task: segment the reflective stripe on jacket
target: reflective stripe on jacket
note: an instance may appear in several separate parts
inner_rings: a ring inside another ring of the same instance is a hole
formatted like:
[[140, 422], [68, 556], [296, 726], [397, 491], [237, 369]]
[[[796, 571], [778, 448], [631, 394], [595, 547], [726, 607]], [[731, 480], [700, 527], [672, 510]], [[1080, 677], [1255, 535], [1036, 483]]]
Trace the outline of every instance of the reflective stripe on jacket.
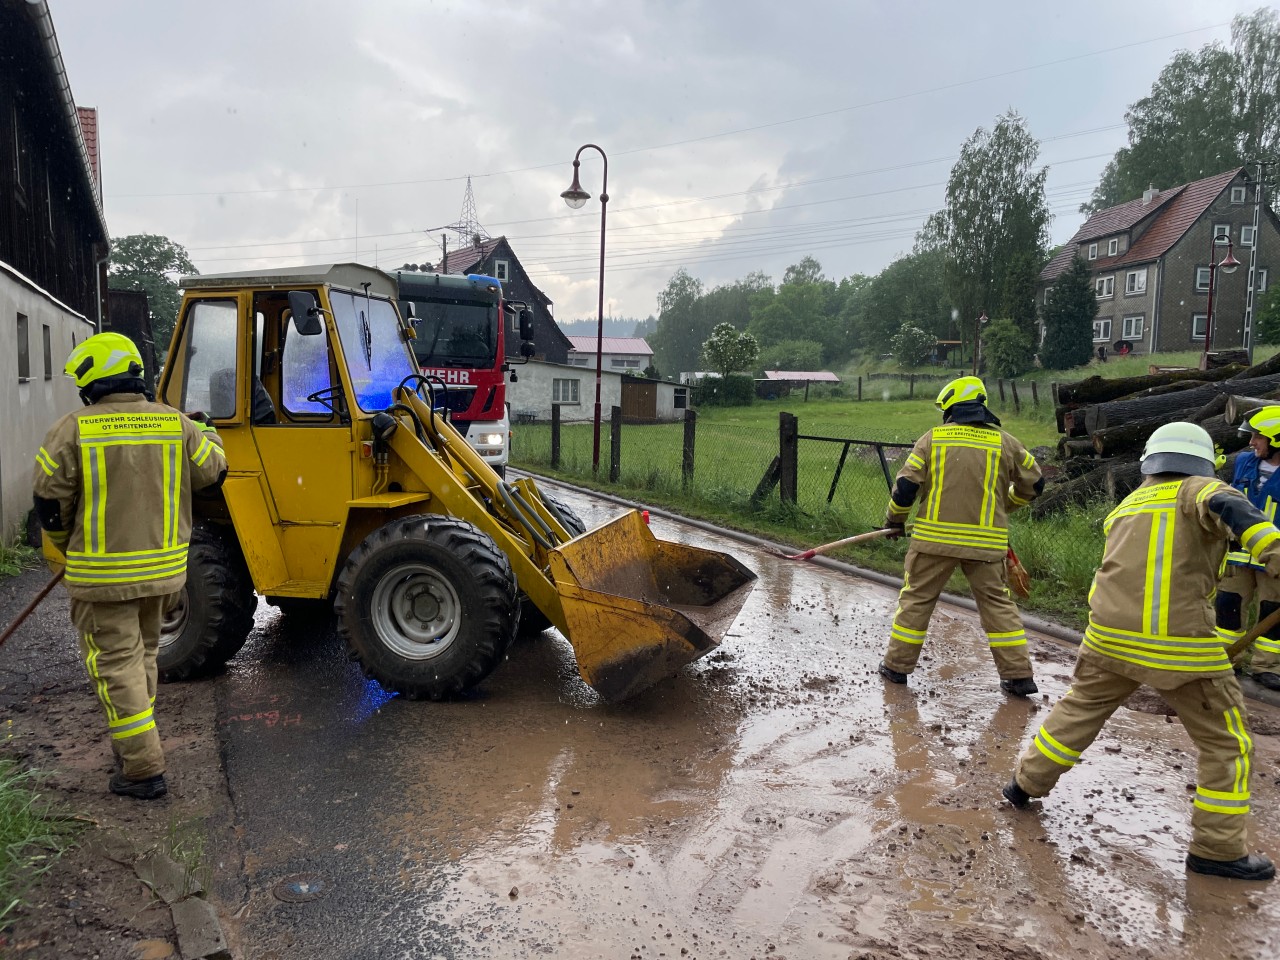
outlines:
[[185, 584], [187, 552], [191, 531], [191, 491], [215, 484], [227, 467], [217, 436], [166, 405], [149, 401], [139, 394], [111, 394], [96, 404], [66, 416], [53, 426], [36, 456], [33, 487], [36, 497], [58, 502], [63, 526], [70, 534], [66, 547], [66, 585], [73, 598], [92, 601], [117, 601], [173, 593]]
[[1033, 456], [1014, 437], [993, 426], [947, 424], [935, 428], [918, 440], [898, 476], [896, 490], [913, 489], [915, 494], [904, 504], [900, 495], [890, 499], [888, 516], [891, 522], [904, 522], [911, 510], [911, 500], [918, 498], [919, 505], [912, 532], [913, 548], [924, 553], [968, 559], [1002, 559], [1008, 548], [1008, 512], [1033, 500], [1039, 493], [1040, 470]]
[[1158, 688], [1178, 686], [1190, 679], [1230, 674], [1231, 667], [1215, 629], [1214, 595], [1228, 540], [1239, 539], [1272, 576], [1280, 574], [1280, 532], [1238, 491], [1212, 478], [1163, 475], [1149, 478], [1113, 510], [1103, 525], [1107, 536], [1104, 555], [1089, 594], [1090, 614], [1080, 655], [1108, 669]]

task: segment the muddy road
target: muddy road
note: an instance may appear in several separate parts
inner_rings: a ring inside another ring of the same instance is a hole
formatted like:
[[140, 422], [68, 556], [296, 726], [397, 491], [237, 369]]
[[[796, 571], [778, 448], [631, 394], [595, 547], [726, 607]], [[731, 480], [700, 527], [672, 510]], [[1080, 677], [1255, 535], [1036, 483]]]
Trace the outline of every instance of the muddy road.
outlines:
[[[610, 957], [967, 958], [1114, 957], [1274, 958], [1280, 938], [1280, 899], [1274, 887], [1202, 878], [1183, 871], [1194, 767], [1189, 739], [1153, 702], [1121, 710], [1083, 762], [1035, 812], [1015, 813], [999, 798], [1017, 754], [1043, 718], [1048, 702], [1012, 700], [1001, 693], [975, 616], [940, 606], [920, 670], [907, 688], [888, 686], [875, 674], [895, 604], [894, 591], [756, 551], [655, 517], [658, 535], [730, 550], [760, 574], [759, 584], [722, 648], [681, 676], [622, 706], [604, 705], [578, 680], [568, 645], [553, 632], [519, 644], [479, 694], [464, 702], [429, 704], [390, 698], [343, 658], [330, 627], [280, 616], [264, 604], [251, 643], [214, 684], [236, 841], [218, 851], [217, 885], [243, 956], [258, 958]], [[1280, 855], [1277, 712], [1255, 703], [1254, 846]], [[1064, 693], [1074, 653], [1043, 640], [1034, 647], [1038, 682], [1050, 703]], [[619, 509], [564, 494], [591, 527]]]

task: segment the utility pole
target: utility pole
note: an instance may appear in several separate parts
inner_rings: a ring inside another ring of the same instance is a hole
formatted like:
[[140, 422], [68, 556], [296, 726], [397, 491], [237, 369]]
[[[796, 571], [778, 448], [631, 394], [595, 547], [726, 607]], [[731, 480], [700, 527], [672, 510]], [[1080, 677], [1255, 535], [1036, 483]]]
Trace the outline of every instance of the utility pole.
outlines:
[[1250, 255], [1247, 281], [1246, 302], [1243, 323], [1244, 345], [1247, 351], [1249, 364], [1253, 364], [1255, 335], [1253, 329], [1254, 311], [1256, 295], [1256, 271], [1261, 235], [1261, 213], [1264, 202], [1264, 186], [1269, 167], [1276, 162], [1272, 160], [1258, 160], [1256, 164], [1256, 180], [1252, 227], [1253, 231], [1253, 243], [1250, 248]]

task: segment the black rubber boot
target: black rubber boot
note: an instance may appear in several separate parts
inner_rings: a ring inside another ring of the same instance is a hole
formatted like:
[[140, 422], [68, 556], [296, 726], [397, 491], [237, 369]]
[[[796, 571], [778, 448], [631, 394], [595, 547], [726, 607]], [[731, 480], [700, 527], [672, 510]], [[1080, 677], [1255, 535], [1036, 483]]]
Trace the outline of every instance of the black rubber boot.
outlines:
[[1032, 678], [1028, 678], [1007, 679], [1000, 682], [1001, 689], [1014, 696], [1025, 697], [1038, 693], [1038, 687]]
[[1187, 870], [1201, 874], [1241, 880], [1264, 881], [1273, 879], [1275, 875], [1275, 866], [1269, 858], [1262, 854], [1250, 854], [1232, 861], [1220, 861], [1203, 858], [1189, 853], [1186, 859]]
[[1002, 790], [1002, 794], [1011, 805], [1018, 809], [1026, 809], [1031, 799], [1030, 795], [1024, 790], [1020, 786], [1014, 778]]
[[141, 780], [133, 780], [125, 777], [122, 773], [118, 772], [112, 776], [109, 782], [109, 788], [112, 793], [137, 799], [148, 800], [157, 799], [167, 794], [167, 784], [163, 774]]
[[879, 667], [879, 672], [881, 676], [893, 683], [898, 684], [906, 684], [908, 679], [908, 675], [891, 669], [882, 662]]
[[1272, 690], [1280, 690], [1280, 675], [1272, 672], [1260, 672], [1252, 675], [1253, 679], [1261, 685]]

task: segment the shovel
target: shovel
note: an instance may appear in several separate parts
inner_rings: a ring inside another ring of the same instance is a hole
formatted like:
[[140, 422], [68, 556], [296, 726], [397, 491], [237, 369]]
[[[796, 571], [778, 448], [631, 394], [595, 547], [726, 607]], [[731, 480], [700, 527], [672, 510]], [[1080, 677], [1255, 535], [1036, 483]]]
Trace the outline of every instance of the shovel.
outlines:
[[1280, 610], [1276, 610], [1261, 620], [1243, 637], [1231, 644], [1225, 651], [1228, 659], [1234, 666], [1247, 650], [1261, 637], [1267, 634], [1274, 628], [1280, 625]]
[[63, 577], [65, 573], [65, 569], [54, 575], [32, 600], [4, 630], [0, 637], [0, 648], [4, 644], [23, 622], [33, 613], [36, 608]]
[[846, 545], [882, 538], [894, 532], [904, 534], [905, 532], [898, 528], [883, 528], [852, 536], [818, 546], [793, 555], [784, 554], [777, 551], [772, 551], [774, 555], [786, 559], [804, 561]]

